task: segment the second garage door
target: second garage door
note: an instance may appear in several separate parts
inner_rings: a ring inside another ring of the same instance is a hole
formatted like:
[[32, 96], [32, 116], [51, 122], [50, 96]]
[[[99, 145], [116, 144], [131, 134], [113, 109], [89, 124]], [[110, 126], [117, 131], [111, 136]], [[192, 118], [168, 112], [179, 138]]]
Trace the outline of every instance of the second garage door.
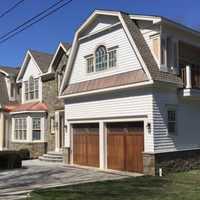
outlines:
[[77, 125], [73, 125], [73, 160], [74, 164], [89, 166], [95, 167], [99, 167], [99, 125], [97, 124], [75, 124]]
[[108, 156], [107, 163], [109, 169], [119, 170], [122, 171], [139, 172], [143, 172], [143, 157], [142, 153], [144, 150], [144, 128], [143, 122], [128, 122], [124, 123], [111, 123], [107, 124], [107, 152]]

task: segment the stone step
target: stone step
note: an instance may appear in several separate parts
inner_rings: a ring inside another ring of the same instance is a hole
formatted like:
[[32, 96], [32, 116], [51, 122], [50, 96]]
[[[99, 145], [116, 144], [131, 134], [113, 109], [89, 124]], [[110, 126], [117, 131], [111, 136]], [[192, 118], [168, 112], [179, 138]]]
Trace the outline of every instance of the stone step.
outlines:
[[39, 160], [49, 162], [63, 162], [63, 153], [59, 152], [47, 152], [47, 154], [43, 154], [45, 155], [39, 157]]
[[55, 155], [59, 156], [63, 156], [63, 153], [61, 152], [55, 152], [51, 151], [53, 152], [47, 152], [48, 155], [52, 155], [55, 156]]
[[46, 158], [60, 159], [63, 159], [63, 155], [54, 155], [48, 154], [44, 154], [43, 157]]
[[51, 162], [57, 162], [62, 163], [63, 161], [63, 159], [58, 158], [60, 159], [56, 158], [49, 158], [41, 156], [39, 158], [40, 161]]

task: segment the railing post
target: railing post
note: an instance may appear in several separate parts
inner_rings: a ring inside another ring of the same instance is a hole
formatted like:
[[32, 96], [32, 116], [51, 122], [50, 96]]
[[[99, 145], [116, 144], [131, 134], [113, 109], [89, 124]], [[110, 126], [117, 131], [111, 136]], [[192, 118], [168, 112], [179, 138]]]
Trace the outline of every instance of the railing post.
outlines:
[[187, 89], [191, 89], [192, 87], [191, 74], [191, 68], [188, 64], [186, 67], [186, 87]]

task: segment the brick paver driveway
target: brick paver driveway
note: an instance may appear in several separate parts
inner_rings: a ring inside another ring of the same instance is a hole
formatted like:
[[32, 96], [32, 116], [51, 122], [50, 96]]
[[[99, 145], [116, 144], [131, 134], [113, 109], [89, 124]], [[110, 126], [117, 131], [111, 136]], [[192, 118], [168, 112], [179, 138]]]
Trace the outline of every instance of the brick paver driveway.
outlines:
[[30, 161], [23, 161], [23, 168], [21, 169], [6, 171], [0, 171], [0, 200], [7, 200], [20, 199], [26, 197], [29, 192], [34, 189], [52, 187], [65, 185], [69, 185], [87, 182], [99, 181], [124, 178], [127, 176], [110, 173], [88, 169], [83, 169], [62, 165], [64, 164], [55, 164], [43, 162], [36, 160]]

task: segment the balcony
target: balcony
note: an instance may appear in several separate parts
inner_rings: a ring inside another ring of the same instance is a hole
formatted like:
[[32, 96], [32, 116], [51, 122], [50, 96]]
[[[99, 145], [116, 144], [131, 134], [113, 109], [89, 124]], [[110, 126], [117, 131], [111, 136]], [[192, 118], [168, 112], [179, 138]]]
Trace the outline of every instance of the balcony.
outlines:
[[182, 93], [183, 93], [183, 96], [194, 96], [192, 97], [199, 96], [200, 98], [200, 66], [194, 65], [188, 65], [185, 67], [181, 68], [180, 73], [180, 75], [183, 81], [184, 85]]

